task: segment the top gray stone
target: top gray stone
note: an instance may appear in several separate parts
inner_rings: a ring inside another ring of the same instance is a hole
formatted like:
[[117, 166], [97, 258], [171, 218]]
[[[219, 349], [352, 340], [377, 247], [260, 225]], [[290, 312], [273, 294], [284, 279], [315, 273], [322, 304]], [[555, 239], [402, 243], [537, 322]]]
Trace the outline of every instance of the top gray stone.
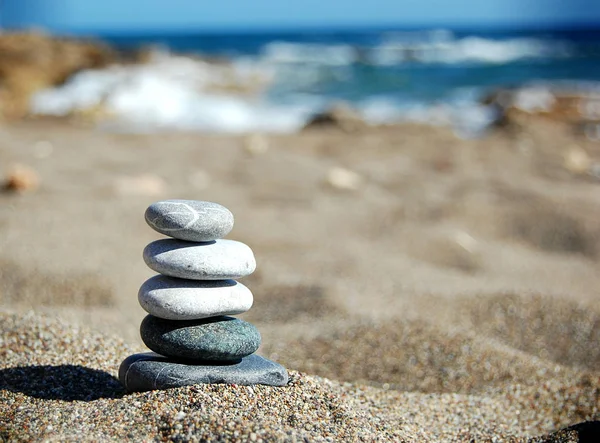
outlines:
[[212, 202], [188, 200], [166, 200], [157, 202], [149, 206], [145, 213], [145, 219], [149, 226], [160, 233], [176, 239], [198, 242], [210, 241], [222, 238], [228, 234], [233, 228], [234, 220], [232, 213], [223, 206]]

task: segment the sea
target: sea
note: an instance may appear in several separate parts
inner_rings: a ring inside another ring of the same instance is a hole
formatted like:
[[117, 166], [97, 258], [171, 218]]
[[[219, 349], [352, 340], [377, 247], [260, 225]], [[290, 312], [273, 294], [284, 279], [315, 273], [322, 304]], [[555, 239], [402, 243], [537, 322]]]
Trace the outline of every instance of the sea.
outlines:
[[35, 113], [60, 115], [100, 103], [119, 118], [119, 124], [111, 123], [106, 129], [133, 131], [184, 130], [237, 133], [256, 132], [296, 132], [313, 116], [339, 104], [352, 108], [371, 124], [390, 124], [405, 121], [454, 126], [465, 137], [480, 135], [494, 117], [489, 109], [480, 103], [484, 96], [502, 88], [521, 88], [530, 104], [542, 106], [552, 87], [600, 93], [600, 29], [482, 31], [442, 29], [371, 29], [336, 31], [326, 30], [208, 34], [204, 33], [98, 35], [101, 39], [125, 51], [152, 47], [152, 57], [145, 66], [112, 67], [99, 71], [82, 71], [59, 88], [42, 91], [32, 99], [32, 109]]

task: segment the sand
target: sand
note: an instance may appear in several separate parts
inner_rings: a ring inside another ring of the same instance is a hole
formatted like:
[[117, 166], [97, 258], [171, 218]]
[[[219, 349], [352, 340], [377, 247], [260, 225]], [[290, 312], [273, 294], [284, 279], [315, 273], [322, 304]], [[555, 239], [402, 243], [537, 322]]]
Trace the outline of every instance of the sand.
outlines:
[[[6, 441], [495, 441], [597, 441], [600, 404], [600, 311], [598, 307], [600, 226], [600, 180], [573, 165], [571, 152], [586, 152], [588, 162], [600, 161], [600, 147], [561, 125], [537, 120], [515, 130], [494, 133], [481, 140], [458, 140], [448, 129], [406, 125], [347, 134], [332, 130], [316, 130], [294, 135], [264, 136], [269, 149], [252, 150], [243, 136], [192, 134], [113, 135], [60, 122], [30, 121], [0, 127], [0, 166], [24, 164], [37, 173], [40, 187], [24, 193], [0, 193], [0, 320], [3, 326], [0, 367], [0, 438]], [[257, 258], [258, 272], [242, 281], [254, 292], [255, 307], [240, 317], [257, 325], [264, 339], [259, 353], [289, 367], [291, 381], [288, 387], [196, 386], [159, 392], [125, 394], [115, 377], [121, 361], [131, 353], [145, 350], [137, 332], [144, 312], [137, 303], [137, 289], [152, 273], [144, 264], [140, 253], [147, 243], [161, 237], [144, 224], [143, 213], [148, 204], [165, 197], [217, 201], [232, 210], [237, 223], [229, 237], [250, 244]], [[356, 173], [350, 187], [331, 179], [334, 167]]]

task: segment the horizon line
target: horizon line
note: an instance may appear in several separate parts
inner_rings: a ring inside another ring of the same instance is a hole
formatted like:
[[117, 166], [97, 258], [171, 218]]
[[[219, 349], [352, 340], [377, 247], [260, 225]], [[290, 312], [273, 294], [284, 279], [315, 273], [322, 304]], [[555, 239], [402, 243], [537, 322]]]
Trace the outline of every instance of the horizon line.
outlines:
[[31, 25], [21, 26], [4, 25], [0, 18], [0, 31], [40, 31], [52, 34], [85, 36], [86, 35], [95, 35], [107, 37], [134, 36], [160, 36], [169, 35], [173, 36], [190, 34], [201, 35], [281, 34], [292, 34], [304, 32], [321, 33], [355, 33], [371, 31], [379, 32], [410, 31], [425, 31], [442, 30], [460, 32], [507, 32], [582, 31], [600, 31], [600, 23], [594, 22], [585, 23], [575, 22], [552, 22], [546, 23], [530, 22], [512, 23], [500, 22], [493, 22], [485, 24], [468, 22], [449, 24], [438, 23], [422, 24], [381, 24], [313, 25], [280, 26], [270, 25], [232, 28], [228, 26], [218, 27], [189, 26], [169, 27], [147, 27], [135, 29], [127, 28], [100, 28], [48, 26]]

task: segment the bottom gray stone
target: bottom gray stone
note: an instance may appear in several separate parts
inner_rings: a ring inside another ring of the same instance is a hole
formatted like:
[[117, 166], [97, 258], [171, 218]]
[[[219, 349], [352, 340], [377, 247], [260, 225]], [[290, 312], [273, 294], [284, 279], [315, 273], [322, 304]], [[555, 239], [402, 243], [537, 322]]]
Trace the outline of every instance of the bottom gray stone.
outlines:
[[131, 355], [123, 361], [119, 369], [119, 379], [128, 392], [136, 392], [167, 389], [197, 384], [230, 384], [247, 385], [260, 384], [274, 386], [285, 386], [288, 381], [288, 375], [286, 370], [283, 366], [255, 354], [243, 358], [240, 362], [231, 364], [218, 364], [210, 363], [206, 365], [177, 362], [155, 353], [150, 352]]

